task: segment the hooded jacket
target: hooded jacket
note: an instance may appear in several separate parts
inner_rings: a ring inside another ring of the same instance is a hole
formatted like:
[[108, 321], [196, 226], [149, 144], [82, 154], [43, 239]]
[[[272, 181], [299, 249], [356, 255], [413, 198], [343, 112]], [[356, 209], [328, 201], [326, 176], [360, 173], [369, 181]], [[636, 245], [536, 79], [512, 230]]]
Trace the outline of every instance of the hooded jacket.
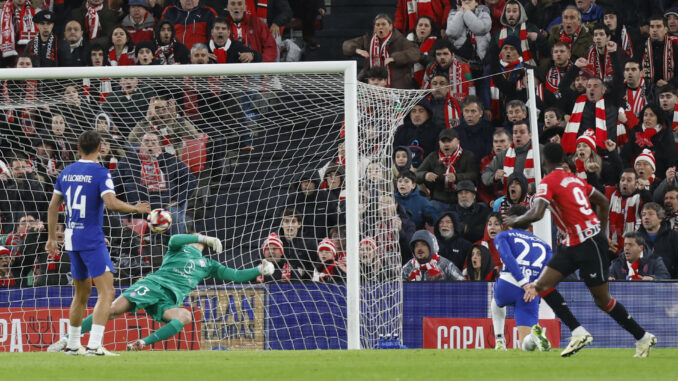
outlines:
[[431, 118], [433, 114], [428, 100], [425, 97], [416, 104], [423, 107], [428, 111], [429, 117], [421, 126], [415, 126], [412, 122], [409, 113], [406, 117], [403, 124], [398, 127], [395, 132], [393, 142], [393, 147], [406, 146], [412, 151], [418, 147], [422, 149], [421, 156], [415, 151], [417, 159], [421, 158], [421, 161], [413, 160], [413, 166], [418, 167], [426, 156], [432, 152], [436, 151], [438, 147], [438, 137], [443, 126], [436, 125]]
[[[528, 38], [528, 45], [533, 58], [537, 63], [538, 53], [543, 57], [547, 57], [550, 55], [548, 43], [547, 39], [543, 35], [538, 27], [532, 23], [528, 23], [528, 15], [522, 3], [516, 0], [512, 0], [506, 2], [502, 11], [500, 22], [501, 26], [497, 30], [492, 36], [490, 47], [490, 57], [494, 57], [498, 56], [500, 50], [499, 43], [499, 37], [503, 28], [507, 28], [507, 36], [515, 36], [520, 38], [520, 33], [523, 23], [526, 23], [525, 27], [527, 33], [536, 32], [538, 36], [536, 42]], [[506, 6], [509, 4], [513, 5], [518, 4], [520, 11], [520, 17], [515, 25], [511, 27], [506, 18]]]
[[[462, 12], [456, 9], [450, 11], [447, 20], [447, 25], [446, 32], [448, 37], [453, 44], [457, 54], [467, 60], [472, 60], [476, 53], [479, 60], [483, 60], [486, 55], [491, 38], [490, 33], [492, 23], [490, 10], [484, 5], [477, 5], [474, 12]], [[468, 37], [472, 33], [475, 40], [475, 45], [474, 47]]]
[[[164, 20], [157, 23], [154, 35], [156, 46], [155, 58], [160, 60], [163, 64], [172, 64], [176, 63], [185, 64], [190, 64], [190, 52], [187, 47], [176, 39], [176, 30], [173, 24], [166, 20]], [[167, 24], [171, 26], [172, 34], [169, 44], [162, 44], [159, 35], [161, 27]]]
[[[424, 241], [429, 248], [430, 254], [428, 259], [424, 260], [418, 260], [414, 257], [403, 266], [402, 273], [403, 280], [409, 280], [410, 274], [417, 268], [417, 262], [421, 265], [429, 263], [436, 251], [437, 244], [433, 235], [426, 230], [418, 230], [412, 237], [409, 244], [410, 248], [413, 252], [415, 243], [418, 241]], [[450, 261], [444, 257], [441, 256], [437, 264], [442, 276], [440, 279], [431, 279], [427, 271], [421, 271], [422, 281], [458, 281], [465, 280], [459, 269]]]
[[206, 44], [209, 40], [211, 30], [217, 13], [210, 7], [199, 6], [189, 11], [184, 10], [179, 6], [170, 5], [163, 12], [161, 19], [168, 21], [174, 25], [177, 40], [182, 43], [190, 50], [193, 45], [197, 43], [201, 43]]
[[510, 199], [509, 195], [508, 188], [511, 183], [516, 180], [518, 181], [521, 189], [521, 191], [518, 204], [521, 204], [529, 207], [529, 201], [526, 196], [528, 192], [528, 185], [527, 178], [520, 172], [514, 172], [508, 177], [507, 182], [505, 189], [504, 195], [498, 198], [494, 201], [493, 208], [493, 212], [498, 212], [502, 214], [506, 213], [512, 205], [516, 205]]
[[[491, 253], [486, 247], [480, 244], [474, 244], [469, 250], [463, 273], [466, 279], [472, 281], [493, 281], [495, 277], [494, 265]], [[481, 254], [481, 258], [480, 279], [474, 279], [474, 270], [472, 267], [472, 253], [475, 248], [479, 249]]]
[[[444, 212], [436, 222], [434, 229], [434, 233], [439, 246], [439, 255], [448, 259], [459, 269], [463, 269], [468, 255], [470, 255], [472, 244], [468, 241], [461, 237], [458, 230], [460, 225], [458, 218], [454, 212]], [[454, 229], [454, 235], [449, 238], [445, 238], [441, 235], [439, 227], [440, 225], [440, 221], [446, 216], [452, 218]]]
[[121, 24], [131, 35], [135, 45], [143, 41], [151, 41], [155, 38], [155, 33], [154, 29], [156, 23], [152, 13], [147, 11], [144, 18], [140, 24], [135, 24], [130, 15], [125, 16], [122, 21]]
[[433, 206], [427, 198], [420, 194], [418, 188], [416, 188], [406, 195], [401, 195], [396, 189], [395, 198], [399, 205], [405, 208], [411, 215], [413, 221], [418, 229], [423, 229], [426, 222], [433, 225], [438, 218], [438, 212]]

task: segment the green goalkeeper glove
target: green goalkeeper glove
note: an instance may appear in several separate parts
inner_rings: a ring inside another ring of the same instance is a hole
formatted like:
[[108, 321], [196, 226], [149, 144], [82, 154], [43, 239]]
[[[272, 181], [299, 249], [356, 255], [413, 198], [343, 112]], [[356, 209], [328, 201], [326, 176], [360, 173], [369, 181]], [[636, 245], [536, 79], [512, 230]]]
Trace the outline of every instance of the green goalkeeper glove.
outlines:
[[275, 269], [274, 265], [270, 262], [265, 259], [263, 259], [261, 263], [261, 264], [258, 265], [258, 269], [261, 275], [268, 276], [272, 275], [274, 273]]
[[218, 238], [201, 235], [200, 234], [199, 241], [199, 242], [204, 244], [208, 246], [213, 249], [216, 253], [220, 253], [223, 251], [223, 247], [221, 242]]

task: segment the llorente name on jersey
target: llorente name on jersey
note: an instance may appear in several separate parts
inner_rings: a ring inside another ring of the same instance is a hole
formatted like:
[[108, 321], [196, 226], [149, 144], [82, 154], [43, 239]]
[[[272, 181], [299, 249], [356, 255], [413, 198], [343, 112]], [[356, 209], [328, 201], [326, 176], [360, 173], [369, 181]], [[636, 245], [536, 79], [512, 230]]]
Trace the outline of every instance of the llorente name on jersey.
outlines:
[[71, 174], [69, 175], [65, 175], [62, 179], [62, 181], [70, 182], [91, 183], [92, 179], [92, 175], [83, 175]]

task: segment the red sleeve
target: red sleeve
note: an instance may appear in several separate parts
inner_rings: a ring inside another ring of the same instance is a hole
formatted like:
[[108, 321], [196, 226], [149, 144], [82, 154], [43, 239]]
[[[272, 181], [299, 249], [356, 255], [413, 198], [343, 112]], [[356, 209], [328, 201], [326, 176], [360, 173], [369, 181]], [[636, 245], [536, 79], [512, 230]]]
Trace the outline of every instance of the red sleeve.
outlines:
[[404, 34], [408, 31], [404, 30], [406, 26], [405, 24], [408, 20], [405, 0], [398, 0], [397, 6], [395, 12], [394, 27], [400, 31]]
[[[445, 6], [442, 0], [431, 0], [434, 17], [434, 22], [440, 27], [446, 24], [448, 13], [444, 13]], [[448, 4], [450, 2], [445, 2]]]
[[[262, 62], [275, 62], [278, 52], [277, 44], [272, 34], [264, 22], [257, 22], [261, 20], [256, 19], [258, 32], [260, 35], [262, 46], [261, 48]], [[253, 21], [256, 18], [252, 17]]]
[[545, 176], [540, 182], [537, 188], [534, 199], [542, 199], [548, 203], [552, 202], [553, 196], [553, 192], [555, 187], [551, 180], [553, 177], [549, 176]]

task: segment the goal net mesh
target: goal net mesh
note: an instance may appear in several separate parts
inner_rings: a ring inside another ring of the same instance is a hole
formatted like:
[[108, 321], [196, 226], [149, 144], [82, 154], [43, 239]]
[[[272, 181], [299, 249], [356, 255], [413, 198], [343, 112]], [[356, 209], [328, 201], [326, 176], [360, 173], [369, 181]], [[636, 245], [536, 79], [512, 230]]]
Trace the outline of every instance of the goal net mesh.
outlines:
[[[68, 255], [49, 256], [45, 250], [48, 205], [59, 170], [78, 159], [77, 136], [88, 129], [100, 130], [103, 140], [100, 163], [110, 169], [119, 198], [130, 203], [149, 200], [152, 209], [162, 208], [172, 213], [173, 223], [166, 233], [153, 233], [144, 216], [106, 211], [104, 228], [114, 266], [117, 294], [160, 267], [171, 234], [197, 232], [220, 238], [225, 245], [222, 253], [209, 252], [204, 255], [236, 270], [254, 267], [263, 259], [265, 242], [272, 249], [279, 238], [282, 248], [274, 276], [239, 284], [208, 277], [186, 298], [183, 307], [191, 309], [194, 319], [177, 337], [154, 345], [152, 349], [290, 349], [347, 348], [346, 323], [345, 249], [347, 240], [360, 240], [360, 302], [361, 346], [368, 349], [378, 345], [380, 336], [400, 336], [402, 329], [401, 257], [398, 241], [391, 154], [393, 132], [424, 93], [377, 88], [363, 84], [358, 85], [359, 183], [360, 237], [346, 237], [346, 206], [344, 144], [344, 74], [298, 74], [178, 77], [2, 81], [0, 128], [2, 154], [0, 190], [1, 243], [9, 252], [0, 254], [1, 285], [7, 288], [0, 301], [10, 321], [19, 324], [29, 342], [0, 342], [0, 350], [42, 350], [65, 333], [73, 288]], [[127, 342], [146, 336], [161, 325], [143, 311], [126, 314], [108, 325], [103, 344], [113, 350], [122, 350]], [[65, 211], [61, 211], [58, 232], [63, 232]], [[97, 296], [94, 291], [87, 314], [91, 313]]]

